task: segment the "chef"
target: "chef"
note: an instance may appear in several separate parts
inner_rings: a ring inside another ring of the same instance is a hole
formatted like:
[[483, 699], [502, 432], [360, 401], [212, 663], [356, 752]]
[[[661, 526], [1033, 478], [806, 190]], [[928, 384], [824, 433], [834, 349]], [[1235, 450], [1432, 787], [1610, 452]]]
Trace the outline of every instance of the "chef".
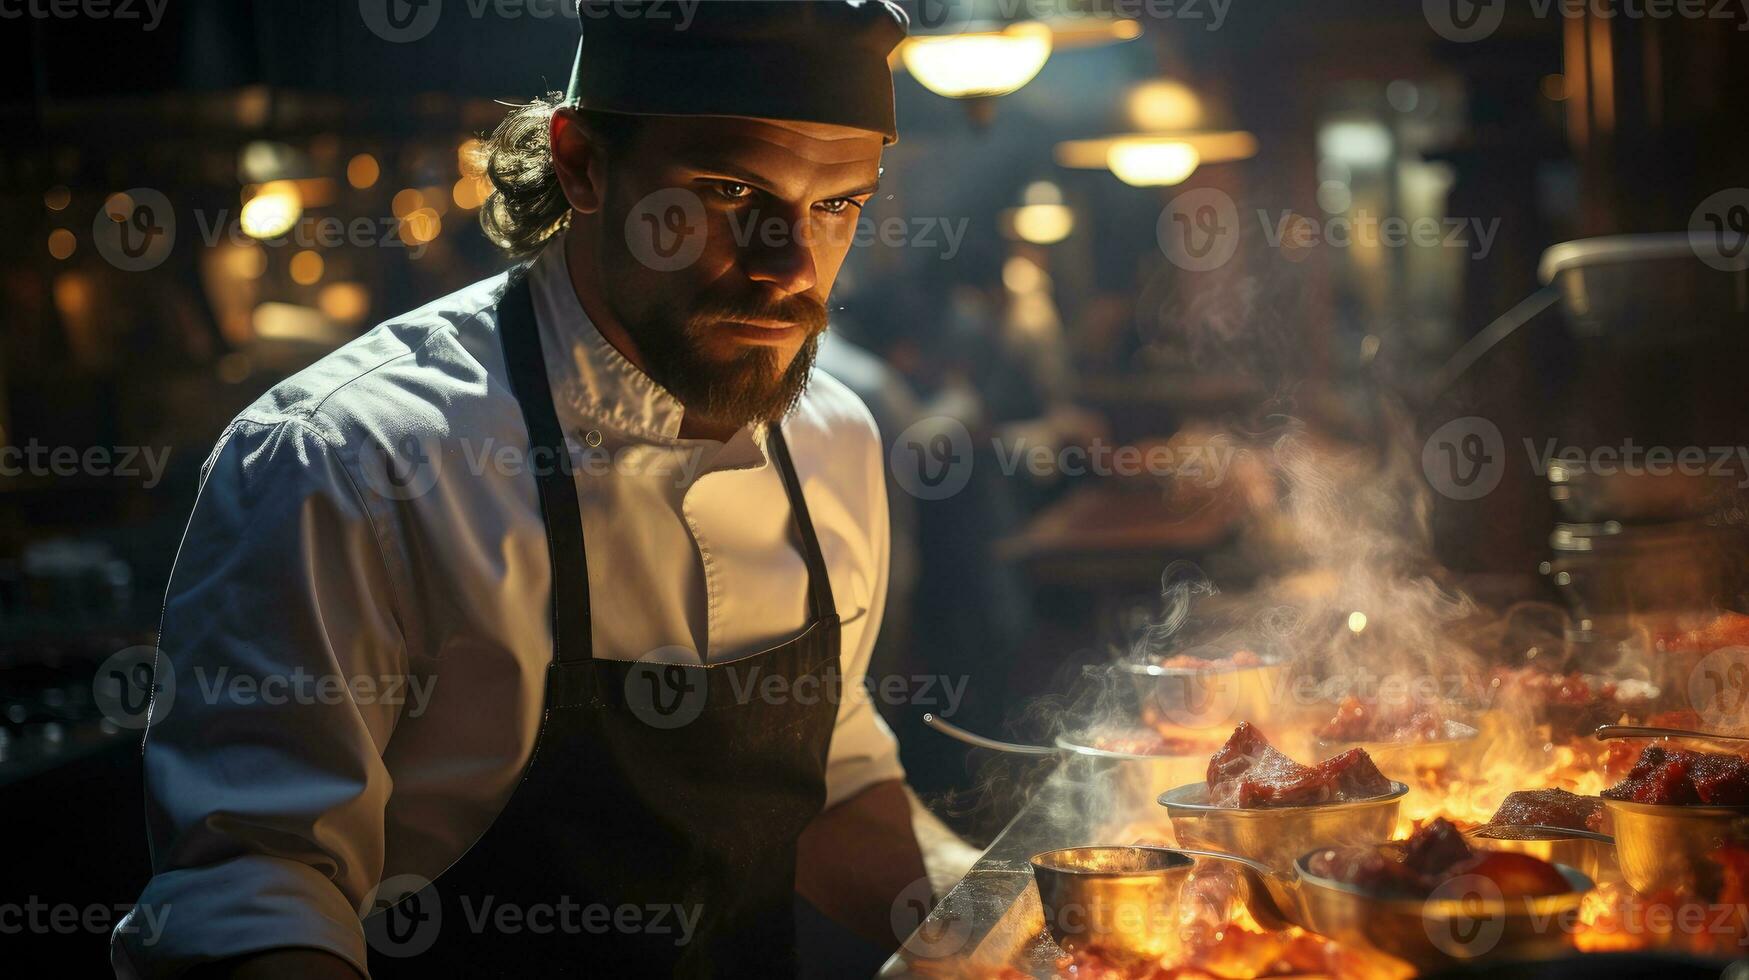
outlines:
[[486, 232], [527, 262], [369, 331], [267, 393], [230, 423], [212, 453], [168, 589], [144, 759], [154, 874], [139, 903], [167, 913], [154, 943], [124, 920], [111, 941], [119, 977], [335, 978], [785, 975], [796, 967], [795, 895], [858, 935], [892, 940], [891, 914], [929, 896], [895, 744], [862, 690], [888, 577], [888, 526], [880, 442], [867, 410], [843, 385], [812, 367], [832, 287], [895, 131], [888, 55], [906, 32], [905, 14], [885, 0], [700, 3], [683, 24], [669, 4], [589, 3], [569, 92], [514, 111], [491, 140]]

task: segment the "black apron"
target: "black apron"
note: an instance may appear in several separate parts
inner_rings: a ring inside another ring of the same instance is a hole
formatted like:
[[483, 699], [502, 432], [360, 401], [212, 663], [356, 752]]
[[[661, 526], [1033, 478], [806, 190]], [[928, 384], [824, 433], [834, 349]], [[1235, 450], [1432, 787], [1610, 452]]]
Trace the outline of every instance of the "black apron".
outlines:
[[485, 834], [428, 888], [365, 920], [373, 980], [398, 977], [785, 976], [795, 973], [794, 883], [797, 837], [824, 805], [826, 760], [840, 693], [840, 626], [818, 542], [784, 438], [773, 424], [767, 444], [786, 491], [807, 572], [810, 626], [788, 642], [731, 663], [699, 667], [594, 658], [584, 540], [570, 458], [553, 403], [527, 280], [517, 273], [499, 303], [499, 329], [509, 375], [535, 450], [548, 449], [561, 464], [536, 475], [551, 556], [554, 656], [547, 673], [543, 722], [521, 783]]

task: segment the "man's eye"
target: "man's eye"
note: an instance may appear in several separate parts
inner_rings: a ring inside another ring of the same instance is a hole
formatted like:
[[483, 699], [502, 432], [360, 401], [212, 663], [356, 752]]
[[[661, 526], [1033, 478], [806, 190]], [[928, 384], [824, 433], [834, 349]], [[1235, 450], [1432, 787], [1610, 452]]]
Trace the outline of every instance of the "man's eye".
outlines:
[[854, 206], [854, 202], [848, 198], [839, 198], [820, 202], [817, 207], [829, 214], [835, 215], [842, 214]]
[[716, 193], [724, 199], [733, 200], [744, 200], [752, 195], [753, 190], [750, 186], [743, 183], [728, 181], [720, 181], [713, 184]]

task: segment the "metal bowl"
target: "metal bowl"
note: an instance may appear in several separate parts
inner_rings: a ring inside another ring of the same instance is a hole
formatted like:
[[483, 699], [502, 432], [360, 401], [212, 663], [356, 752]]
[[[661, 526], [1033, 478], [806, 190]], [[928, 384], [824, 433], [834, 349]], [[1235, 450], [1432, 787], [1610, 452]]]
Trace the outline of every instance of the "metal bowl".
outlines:
[[1569, 866], [1555, 866], [1571, 889], [1554, 895], [1505, 898], [1477, 876], [1461, 876], [1443, 886], [1430, 898], [1381, 898], [1345, 883], [1312, 875], [1307, 868], [1314, 851], [1295, 862], [1299, 876], [1298, 909], [1302, 924], [1311, 930], [1338, 940], [1359, 941], [1425, 970], [1484, 959], [1547, 959], [1570, 952], [1583, 896], [1594, 887], [1591, 878]]
[[1709, 855], [1727, 843], [1749, 844], [1749, 806], [1719, 806], [1641, 803], [1604, 798], [1603, 803], [1612, 818], [1617, 858], [1624, 881], [1639, 892], [1649, 893], [1668, 888], [1692, 890], [1702, 895], [1715, 896], [1720, 885], [1720, 868]]
[[1064, 951], [1095, 949], [1156, 959], [1173, 953], [1178, 945], [1177, 908], [1181, 889], [1195, 863], [1192, 858], [1166, 848], [1136, 845], [1098, 845], [1059, 849], [1036, 854], [1030, 859], [1047, 929]]
[[1556, 895], [1507, 898], [1475, 876], [1459, 876], [1427, 898], [1385, 898], [1352, 885], [1314, 875], [1309, 870], [1309, 862], [1323, 847], [1297, 857], [1288, 871], [1281, 872], [1241, 857], [1188, 849], [1185, 854], [1227, 860], [1240, 866], [1260, 884], [1246, 893], [1254, 919], [1266, 924], [1294, 924], [1341, 942], [1371, 948], [1405, 961], [1421, 974], [1459, 963], [1551, 958], [1569, 953], [1583, 896], [1594, 887], [1589, 877], [1571, 867], [1555, 866], [1571, 888]]
[[1140, 704], [1140, 717], [1190, 731], [1229, 730], [1240, 722], [1275, 717], [1288, 696], [1286, 664], [1270, 663], [1246, 667], [1223, 667], [1214, 659], [1208, 668], [1163, 667], [1157, 664], [1122, 661], [1110, 665], [1114, 672], [1131, 680]]
[[1533, 827], [1494, 825], [1484, 825], [1465, 832], [1465, 836], [1474, 845], [1482, 848], [1525, 854], [1554, 864], [1576, 868], [1598, 884], [1622, 882], [1622, 878], [1613, 838], [1607, 835], [1558, 827], [1542, 826]]
[[1221, 807], [1209, 803], [1207, 783], [1192, 783], [1169, 790], [1157, 798], [1167, 810], [1178, 844], [1246, 857], [1285, 874], [1308, 846], [1323, 847], [1373, 843], [1389, 839], [1396, 828], [1401, 799], [1410, 791], [1404, 783], [1393, 780], [1391, 793], [1368, 800], [1262, 808]]
[[1446, 720], [1444, 738], [1419, 741], [1391, 742], [1356, 741], [1318, 741], [1314, 746], [1321, 759], [1355, 748], [1364, 749], [1385, 776], [1394, 780], [1407, 782], [1426, 772], [1442, 770], [1454, 765], [1460, 770], [1464, 769], [1481, 747], [1477, 727], [1453, 720]]

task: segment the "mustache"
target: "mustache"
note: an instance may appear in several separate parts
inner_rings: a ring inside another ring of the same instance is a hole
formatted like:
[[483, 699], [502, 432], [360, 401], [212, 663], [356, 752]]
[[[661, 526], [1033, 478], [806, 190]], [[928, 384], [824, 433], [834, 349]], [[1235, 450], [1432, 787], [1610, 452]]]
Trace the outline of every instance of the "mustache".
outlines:
[[690, 318], [695, 329], [723, 320], [774, 320], [804, 327], [811, 336], [826, 330], [828, 316], [825, 304], [811, 297], [795, 296], [773, 301], [750, 296], [723, 300], [707, 300], [696, 305]]

